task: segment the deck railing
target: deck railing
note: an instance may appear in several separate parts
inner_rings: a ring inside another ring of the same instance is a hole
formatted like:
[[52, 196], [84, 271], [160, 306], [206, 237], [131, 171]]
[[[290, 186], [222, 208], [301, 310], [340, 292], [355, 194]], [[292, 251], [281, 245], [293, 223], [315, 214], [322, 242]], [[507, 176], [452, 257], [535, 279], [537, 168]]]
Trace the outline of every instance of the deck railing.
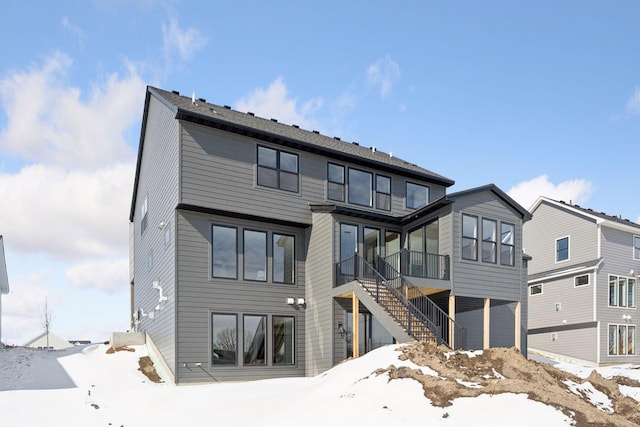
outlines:
[[406, 249], [402, 250], [385, 258], [386, 263], [405, 276], [427, 278], [443, 280], [449, 280], [449, 255], [432, 254], [424, 252], [410, 251]]

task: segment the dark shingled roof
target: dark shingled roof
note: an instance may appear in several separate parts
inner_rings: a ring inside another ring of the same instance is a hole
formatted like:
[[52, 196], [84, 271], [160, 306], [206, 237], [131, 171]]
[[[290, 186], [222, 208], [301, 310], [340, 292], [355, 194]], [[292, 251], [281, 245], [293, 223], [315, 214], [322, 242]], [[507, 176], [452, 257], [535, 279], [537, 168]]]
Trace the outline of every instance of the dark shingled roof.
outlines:
[[164, 100], [166, 105], [175, 111], [177, 119], [183, 120], [240, 134], [266, 141], [306, 151], [310, 151], [333, 158], [347, 160], [354, 163], [393, 172], [443, 185], [447, 187], [454, 184], [453, 180], [386, 153], [352, 143], [343, 141], [338, 138], [323, 135], [316, 131], [310, 131], [302, 129], [297, 126], [280, 123], [275, 119], [268, 119], [257, 117], [251, 113], [245, 113], [234, 110], [227, 106], [221, 106], [209, 103], [202, 99], [197, 99], [193, 103], [191, 97], [182, 96], [177, 92], [170, 92], [152, 87], [148, 87], [149, 92]]
[[587, 214], [595, 216], [599, 218], [640, 229], [640, 225], [628, 219], [624, 219], [620, 217], [609, 215], [603, 212], [597, 212], [589, 208], [585, 208], [578, 205], [567, 203], [563, 201], [553, 201], [574, 208]]

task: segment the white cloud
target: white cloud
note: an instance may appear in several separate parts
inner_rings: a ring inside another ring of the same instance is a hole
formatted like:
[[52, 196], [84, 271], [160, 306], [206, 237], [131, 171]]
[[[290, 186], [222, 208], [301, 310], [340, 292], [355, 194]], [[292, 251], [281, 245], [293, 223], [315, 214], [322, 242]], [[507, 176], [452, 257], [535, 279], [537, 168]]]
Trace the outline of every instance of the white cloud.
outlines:
[[380, 59], [366, 69], [366, 74], [368, 83], [374, 86], [379, 87], [380, 93], [383, 98], [387, 96], [392, 90], [393, 86], [400, 76], [400, 66], [387, 55], [386, 57]]
[[291, 124], [295, 124], [308, 129], [312, 128], [316, 123], [310, 116], [323, 106], [323, 102], [322, 98], [314, 98], [304, 102], [299, 108], [297, 99], [293, 98], [289, 98], [287, 89], [281, 77], [271, 83], [267, 89], [257, 88], [250, 94], [238, 100], [233, 107], [240, 111], [248, 112], [252, 112], [258, 116], [266, 118], [274, 118], [281, 122]]
[[592, 194], [594, 189], [592, 183], [583, 179], [575, 179], [562, 182], [556, 185], [550, 182], [547, 175], [542, 175], [533, 179], [514, 185], [508, 192], [509, 195], [525, 208], [530, 208], [540, 196], [545, 196], [555, 200], [571, 201], [574, 204], [583, 204], [589, 199]]
[[132, 189], [135, 167], [133, 163], [117, 164], [93, 171], [67, 171], [61, 168], [42, 165], [34, 165], [25, 167], [15, 174], [0, 174], [0, 200], [7, 209], [0, 209], [0, 222], [3, 226], [3, 232], [14, 250], [18, 252], [43, 252], [58, 259], [127, 253], [128, 247], [128, 230], [127, 217]]
[[127, 74], [122, 78], [116, 73], [108, 75], [102, 84], [93, 86], [89, 98], [83, 101], [79, 88], [65, 85], [64, 76], [73, 63], [66, 54], [54, 53], [45, 59], [41, 67], [33, 67], [27, 71], [15, 73], [0, 80], [0, 94], [2, 106], [8, 117], [8, 125], [0, 134], [0, 147], [26, 160], [67, 167], [92, 169], [116, 161], [130, 161], [135, 155], [124, 139], [124, 131], [139, 121], [144, 95], [145, 85], [131, 64], [127, 64]]
[[82, 289], [90, 288], [97, 289], [110, 293], [114, 293], [119, 291], [129, 283], [129, 262], [128, 258], [121, 258], [117, 259], [97, 259], [74, 265], [67, 269], [66, 273], [66, 277], [72, 287]]
[[634, 93], [628, 100], [626, 110], [627, 116], [640, 115], [640, 88], [638, 88]]
[[62, 26], [70, 32], [76, 39], [80, 47], [84, 47], [84, 42], [86, 38], [86, 35], [82, 29], [75, 25], [71, 23], [67, 17], [63, 17], [62, 22]]
[[164, 51], [166, 57], [170, 57], [176, 52], [182, 60], [187, 60], [191, 59], [194, 53], [207, 45], [207, 39], [199, 30], [192, 28], [182, 29], [175, 18], [171, 18], [168, 27], [162, 24], [163, 44]]

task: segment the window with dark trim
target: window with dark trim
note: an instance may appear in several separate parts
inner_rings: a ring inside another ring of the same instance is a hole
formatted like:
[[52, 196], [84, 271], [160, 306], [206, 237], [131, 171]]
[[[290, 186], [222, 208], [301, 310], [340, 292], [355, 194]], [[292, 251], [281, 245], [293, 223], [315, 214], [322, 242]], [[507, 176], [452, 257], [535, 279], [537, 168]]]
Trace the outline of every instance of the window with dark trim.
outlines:
[[290, 284], [294, 283], [295, 277], [295, 237], [291, 235], [286, 235], [277, 233], [273, 233], [272, 238], [272, 258], [273, 256], [272, 278], [273, 282]]
[[298, 192], [299, 184], [298, 155], [262, 146], [258, 146], [257, 158], [258, 156], [257, 185], [293, 192]]
[[640, 260], [640, 236], [633, 236], [633, 259], [636, 260]]
[[272, 338], [273, 342], [273, 365], [290, 365], [295, 363], [295, 324], [294, 317], [290, 316], [273, 316], [272, 320], [273, 326]]
[[543, 292], [543, 284], [537, 284], [535, 285], [531, 285], [529, 289], [529, 294], [531, 295], [535, 295], [542, 294]]
[[462, 258], [468, 260], [477, 260], [478, 236], [478, 217], [470, 215], [464, 214], [462, 216]]
[[233, 366], [237, 365], [237, 314], [228, 314], [212, 313], [211, 321], [212, 341], [212, 365], [222, 365]]
[[141, 235], [143, 234], [146, 229], [148, 225], [148, 196], [145, 196], [144, 200], [141, 206], [141, 217], [142, 215], [141, 224]]
[[417, 209], [427, 205], [429, 202], [429, 187], [423, 185], [417, 184], [410, 182], [406, 182], [405, 188], [406, 200], [406, 207], [409, 209]]
[[348, 203], [370, 207], [372, 206], [372, 191], [373, 177], [372, 173], [356, 169], [350, 168], [348, 170]]
[[345, 201], [345, 170], [344, 166], [339, 165], [331, 163], [328, 163], [327, 176], [327, 199], [332, 200], [343, 202]]
[[500, 255], [500, 261], [501, 265], [506, 265], [511, 266], [515, 265], [515, 225], [503, 222], [501, 225]]
[[266, 281], [267, 277], [266, 273], [267, 269], [267, 232], [246, 229], [244, 230], [243, 251], [244, 280]]
[[569, 259], [569, 238], [568, 236], [556, 240], [556, 262], [565, 261]]
[[238, 251], [237, 242], [237, 229], [234, 227], [214, 225], [212, 227], [212, 276], [218, 278], [228, 278], [237, 279], [237, 255]]
[[482, 262], [493, 263], [497, 263], [497, 221], [484, 218], [482, 220]]
[[380, 175], [376, 175], [376, 208], [378, 209], [390, 211], [391, 209], [391, 178], [387, 176]]
[[243, 363], [245, 365], [264, 365], [267, 363], [266, 356], [266, 346], [267, 338], [266, 334], [267, 330], [267, 315], [243, 315], [244, 346]]

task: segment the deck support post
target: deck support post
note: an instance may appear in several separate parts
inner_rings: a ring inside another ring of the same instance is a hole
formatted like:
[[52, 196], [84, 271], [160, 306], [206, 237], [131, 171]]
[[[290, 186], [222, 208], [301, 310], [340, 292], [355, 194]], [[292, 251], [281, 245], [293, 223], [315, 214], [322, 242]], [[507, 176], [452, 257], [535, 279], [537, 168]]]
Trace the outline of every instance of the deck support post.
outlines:
[[352, 329], [352, 354], [353, 358], [359, 357], [359, 300], [354, 291], [352, 294]]
[[490, 316], [491, 300], [488, 298], [484, 298], [483, 331], [483, 348], [486, 349], [490, 348]]
[[450, 319], [448, 327], [449, 335], [448, 340], [449, 338], [449, 347], [455, 350], [456, 349], [455, 342], [455, 331], [454, 324], [456, 312], [456, 300], [455, 295], [450, 294], [448, 301], [448, 314]]
[[515, 344], [515, 348], [521, 351], [521, 301], [516, 301], [515, 304], [514, 314], [515, 318], [514, 320], [515, 324], [515, 338], [514, 336]]

